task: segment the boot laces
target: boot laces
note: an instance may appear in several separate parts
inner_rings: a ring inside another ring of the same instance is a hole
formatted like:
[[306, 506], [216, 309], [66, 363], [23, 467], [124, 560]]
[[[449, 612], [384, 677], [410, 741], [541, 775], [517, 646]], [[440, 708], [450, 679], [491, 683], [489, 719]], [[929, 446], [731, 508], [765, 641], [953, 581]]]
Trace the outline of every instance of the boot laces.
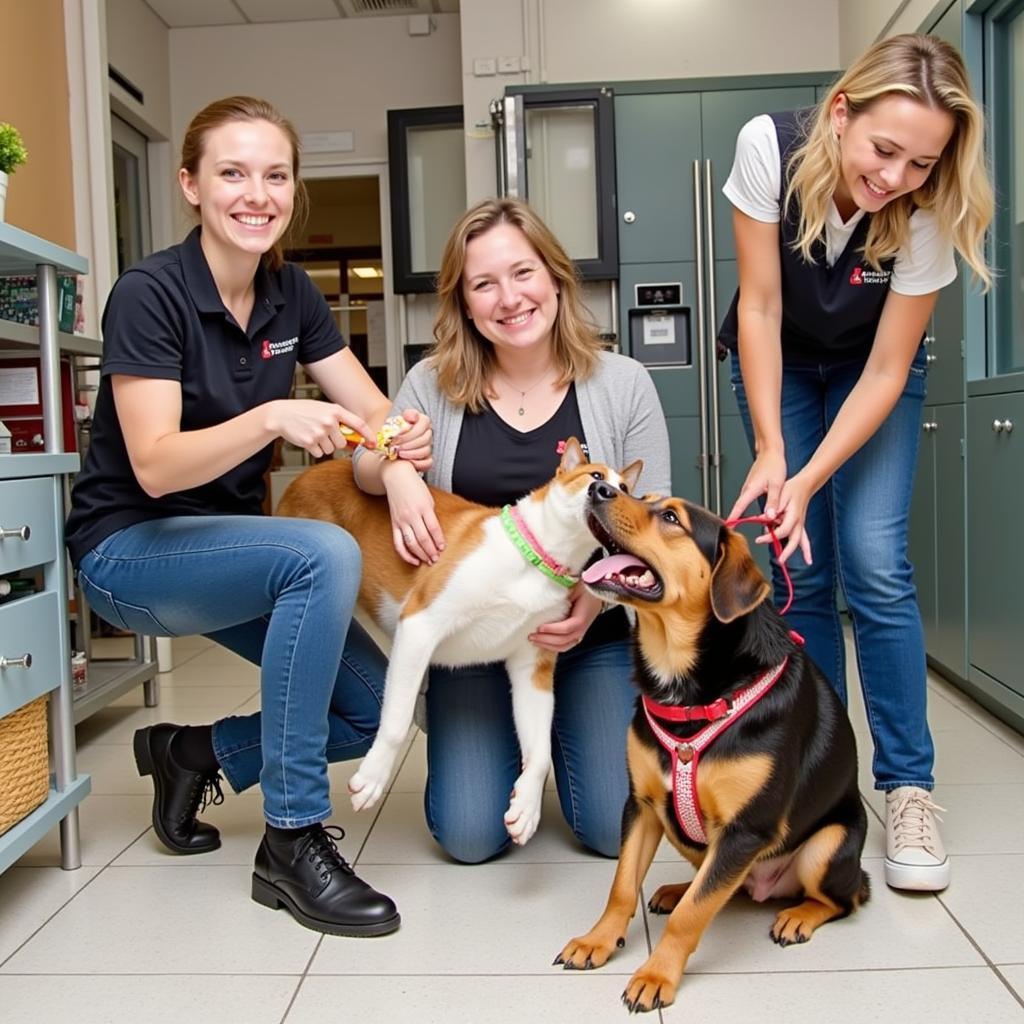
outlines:
[[889, 807], [896, 853], [906, 848], [923, 848], [934, 854], [934, 829], [936, 820], [943, 821], [936, 812], [947, 810], [933, 802], [928, 792], [923, 790], [912, 790], [898, 799]]
[[341, 827], [331, 825], [316, 828], [301, 839], [296, 848], [293, 863], [306, 857], [319, 873], [322, 882], [328, 882], [334, 870], [339, 870], [346, 874], [354, 874], [353, 870], [341, 854], [336, 844], [344, 839], [345, 833]]
[[219, 773], [215, 772], [211, 775], [195, 774], [189, 793], [185, 809], [182, 814], [180, 821], [185, 824], [192, 820], [208, 806], [216, 806], [223, 803], [224, 795], [220, 784], [222, 779]]

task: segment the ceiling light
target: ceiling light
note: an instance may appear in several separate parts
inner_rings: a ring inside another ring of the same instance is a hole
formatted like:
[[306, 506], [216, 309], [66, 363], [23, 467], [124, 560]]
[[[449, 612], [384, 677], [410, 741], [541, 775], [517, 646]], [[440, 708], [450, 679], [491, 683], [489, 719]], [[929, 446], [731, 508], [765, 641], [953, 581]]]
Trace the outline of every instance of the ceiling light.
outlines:
[[381, 268], [370, 266], [353, 266], [349, 268], [349, 274], [364, 279], [383, 278], [383, 272]]

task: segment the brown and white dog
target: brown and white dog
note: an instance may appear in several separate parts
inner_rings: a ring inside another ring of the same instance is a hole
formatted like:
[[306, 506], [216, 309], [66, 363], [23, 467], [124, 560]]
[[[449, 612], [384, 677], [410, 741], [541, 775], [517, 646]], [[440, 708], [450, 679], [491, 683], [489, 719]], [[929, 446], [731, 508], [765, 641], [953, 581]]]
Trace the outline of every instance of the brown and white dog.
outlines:
[[[354, 536], [364, 556], [358, 603], [393, 639], [378, 735], [348, 786], [356, 810], [372, 807], [381, 797], [412, 722], [416, 699], [428, 664], [455, 667], [503, 661], [510, 676], [514, 719], [524, 763], [503, 821], [514, 843], [526, 844], [538, 826], [544, 782], [549, 768], [555, 655], [532, 644], [527, 638], [538, 626], [566, 616], [571, 579], [558, 580], [529, 560], [499, 511], [432, 488], [436, 514], [445, 534], [445, 547], [437, 563], [415, 567], [403, 561], [394, 550], [387, 499], [364, 494], [354, 483], [351, 462], [343, 459], [322, 463], [301, 474], [284, 494], [276, 514], [334, 521]], [[628, 493], [643, 469], [640, 460], [618, 472], [604, 465], [588, 463], [577, 440], [569, 439], [555, 478], [512, 506], [537, 544], [570, 578], [578, 575], [597, 544], [587, 525], [588, 489], [597, 480]]]

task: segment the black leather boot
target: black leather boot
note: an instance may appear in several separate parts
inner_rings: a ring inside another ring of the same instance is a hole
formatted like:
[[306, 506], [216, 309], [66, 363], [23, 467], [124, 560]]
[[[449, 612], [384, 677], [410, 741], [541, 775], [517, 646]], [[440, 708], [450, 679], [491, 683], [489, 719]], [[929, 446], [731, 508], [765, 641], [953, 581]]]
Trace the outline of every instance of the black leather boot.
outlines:
[[209, 852], [221, 846], [219, 831], [215, 827], [197, 820], [197, 814], [210, 803], [219, 805], [223, 800], [219, 774], [193, 771], [178, 764], [172, 755], [171, 744], [180, 727], [172, 724], [160, 724], [135, 731], [133, 746], [139, 775], [152, 775], [155, 790], [152, 817], [155, 832], [166, 847], [178, 854], [195, 854]]
[[252, 882], [252, 897], [256, 902], [275, 910], [284, 906], [300, 924], [316, 931], [345, 936], [375, 936], [390, 933], [400, 926], [400, 917], [395, 905], [388, 897], [377, 892], [357, 876], [338, 851], [335, 840], [343, 839], [344, 833], [340, 828], [318, 825], [296, 839], [282, 843], [265, 835], [256, 853]]

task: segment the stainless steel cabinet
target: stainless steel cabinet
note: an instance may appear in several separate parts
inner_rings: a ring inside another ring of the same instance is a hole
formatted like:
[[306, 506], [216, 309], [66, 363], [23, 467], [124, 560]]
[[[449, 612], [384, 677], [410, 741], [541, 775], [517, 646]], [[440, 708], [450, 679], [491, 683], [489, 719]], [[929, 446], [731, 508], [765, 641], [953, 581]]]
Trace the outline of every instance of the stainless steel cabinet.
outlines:
[[1000, 684], [1017, 697], [1011, 703], [1024, 722], [1024, 631], [1021, 620], [1021, 581], [1024, 577], [1024, 551], [1014, 524], [1024, 499], [1024, 392], [972, 396], [967, 401], [967, 504], [970, 520], [968, 563], [969, 628], [971, 679], [975, 681], [975, 668]]
[[963, 403], [940, 406], [929, 405], [923, 410], [921, 439], [910, 525], [910, 549], [929, 658], [940, 667], [962, 679], [967, 677], [967, 643], [966, 564], [963, 555], [966, 544], [966, 509], [964, 449], [965, 428]]

